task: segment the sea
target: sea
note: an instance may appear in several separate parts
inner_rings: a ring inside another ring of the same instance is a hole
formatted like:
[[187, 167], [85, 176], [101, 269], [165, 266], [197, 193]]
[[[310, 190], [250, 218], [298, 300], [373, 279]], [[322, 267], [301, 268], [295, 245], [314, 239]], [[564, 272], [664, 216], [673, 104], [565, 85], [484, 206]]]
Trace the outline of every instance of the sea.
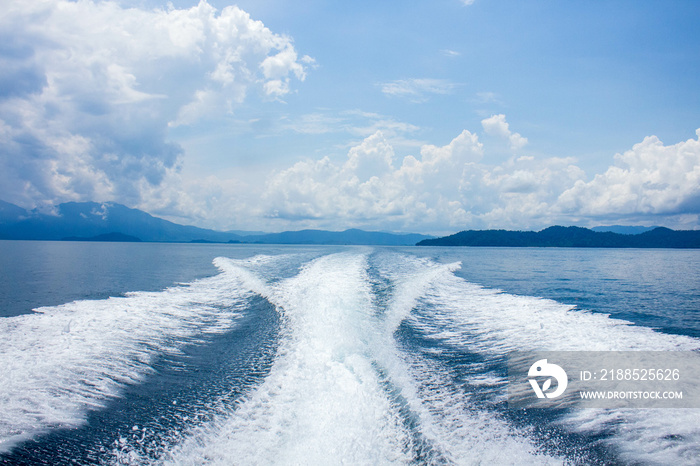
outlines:
[[109, 465], [408, 464], [700, 464], [700, 409], [511, 409], [507, 398], [507, 358], [516, 351], [700, 351], [700, 250], [626, 249], [318, 246], [0, 241], [0, 464], [20, 465], [103, 464]]

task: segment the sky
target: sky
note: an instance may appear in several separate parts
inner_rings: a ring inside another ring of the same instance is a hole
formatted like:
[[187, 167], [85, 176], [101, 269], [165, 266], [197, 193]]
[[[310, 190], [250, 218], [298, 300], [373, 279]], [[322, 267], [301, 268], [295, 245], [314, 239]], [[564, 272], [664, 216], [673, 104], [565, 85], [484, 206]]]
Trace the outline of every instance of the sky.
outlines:
[[71, 201], [117, 202], [180, 223], [222, 230], [362, 229], [445, 234], [467, 229], [541, 229], [551, 225], [657, 225], [700, 230], [700, 1], [682, 1], [428, 0], [335, 2], [326, 0], [159, 1], [151, 0], [0, 0], [0, 199], [48, 213], [59, 203]]

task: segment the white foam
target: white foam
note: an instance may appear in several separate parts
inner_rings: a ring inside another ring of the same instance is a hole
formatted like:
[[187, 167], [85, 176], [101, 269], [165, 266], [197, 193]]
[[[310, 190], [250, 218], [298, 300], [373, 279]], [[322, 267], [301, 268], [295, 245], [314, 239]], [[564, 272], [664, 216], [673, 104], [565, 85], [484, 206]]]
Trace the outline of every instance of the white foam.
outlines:
[[[392, 336], [385, 347], [391, 347], [392, 351], [383, 353], [381, 358], [393, 383], [399, 388], [411, 411], [418, 416], [420, 423], [420, 433], [438, 453], [441, 458], [456, 464], [561, 464], [561, 459], [541, 454], [535, 445], [522, 434], [513, 430], [507, 423], [492, 412], [476, 409], [471, 402], [469, 395], [449, 380], [448, 369], [416, 355], [399, 353]], [[379, 266], [380, 274], [390, 279], [394, 286], [394, 292], [387, 308], [384, 337], [392, 335], [404, 319], [408, 318], [422, 297], [441, 283], [454, 277], [453, 272], [460, 267], [459, 263], [437, 264], [425, 259], [396, 255], [385, 259]], [[478, 379], [481, 384], [493, 381], [493, 377]]]
[[265, 382], [244, 400], [235, 412], [195, 431], [190, 438], [168, 454], [169, 462], [176, 464], [367, 464], [405, 462], [409, 460], [404, 451], [407, 435], [392, 405], [386, 397], [372, 364], [370, 342], [373, 337], [371, 295], [366, 275], [364, 254], [339, 254], [326, 256], [311, 262], [298, 275], [277, 285], [272, 294], [281, 311], [286, 331], [276, 360]]
[[646, 327], [635, 326], [625, 321], [612, 318], [608, 315], [589, 312], [546, 299], [509, 294], [471, 284], [454, 275], [437, 283], [425, 298], [427, 313], [415, 319], [416, 324], [429, 330], [432, 337], [461, 347], [501, 352], [535, 350], [566, 351], [590, 351], [635, 350], [656, 351], [693, 350], [700, 349], [700, 340], [691, 337], [663, 334]]
[[397, 255], [393, 255], [385, 258], [379, 267], [380, 274], [388, 279], [395, 287], [385, 315], [385, 330], [391, 335], [415, 307], [418, 299], [422, 297], [433, 285], [451, 276], [454, 271], [458, 270], [462, 266], [458, 262], [447, 264], [437, 264], [429, 260]]
[[[458, 464], [537, 464], [560, 463], [563, 459], [544, 455], [524, 433], [515, 431], [496, 411], [476, 408], [469, 391], [455, 384], [448, 367], [417, 351], [402, 351], [395, 339], [395, 332], [405, 320], [446, 349], [475, 352], [486, 358], [500, 358], [512, 350], [687, 350], [699, 348], [698, 339], [662, 334], [602, 315], [586, 312], [546, 299], [510, 295], [470, 284], [453, 274], [460, 264], [438, 264], [428, 260], [392, 253], [379, 256], [378, 272], [388, 285], [389, 300], [381, 303], [373, 294], [368, 274], [368, 251], [359, 250], [329, 255], [308, 262], [295, 277], [279, 281], [272, 277], [276, 258], [259, 256], [242, 262], [218, 257], [215, 263], [232, 283], [211, 285], [225, 299], [236, 289], [251, 289], [276, 305], [282, 321], [282, 335], [275, 360], [265, 380], [238, 402], [235, 410], [218, 414], [211, 423], [193, 424], [174, 448], [164, 445], [157, 463], [179, 464], [364, 464], [417, 462], [416, 451], [427, 445], [441, 460]], [[587, 411], [564, 420], [567, 429], [593, 433], [614, 429], [609, 441], [626, 461], [649, 463], [689, 463], [698, 456], [698, 415], [689, 410], [667, 417], [667, 411]], [[117, 350], [134, 360], [144, 354], [141, 365], [119, 363], [107, 373], [138, 379], [147, 369], [151, 351], [126, 349], [143, 344], [135, 341]], [[199, 312], [188, 318], [175, 317], [170, 329], [166, 315], [162, 343], [156, 337], [153, 351], [161, 351], [189, 318], [193, 329], [200, 329]], [[129, 449], [125, 438], [117, 462], [141, 464], [152, 462]], [[492, 373], [481, 373], [469, 382], [481, 386], [502, 386], [504, 381]], [[63, 338], [74, 333], [81, 320], [62, 319], [55, 330]], [[161, 325], [146, 320], [146, 329]], [[69, 395], [75, 384], [65, 387]]]
[[50, 428], [78, 426], [82, 423], [88, 410], [102, 407], [106, 399], [119, 395], [124, 384], [138, 382], [151, 371], [150, 364], [156, 354], [177, 352], [186, 344], [191, 343], [206, 334], [226, 331], [234, 326], [245, 297], [249, 294], [246, 284], [247, 274], [244, 269], [229, 264], [228, 268], [218, 275], [161, 291], [128, 293], [126, 297], [79, 301], [58, 306], [39, 308], [32, 314], [0, 319], [0, 333], [3, 337], [0, 351], [0, 451]]
[[[424, 297], [420, 306], [410, 317], [411, 323], [422, 330], [426, 337], [441, 341], [441, 345], [479, 353], [489, 359], [513, 351], [540, 350], [559, 351], [615, 351], [634, 350], [657, 351], [699, 351], [700, 340], [685, 336], [664, 334], [605, 315], [588, 312], [550, 300], [534, 297], [518, 296], [473, 285], [456, 276], [442, 276]], [[606, 440], [626, 461], [653, 464], [694, 464], [700, 456], [700, 411], [691, 409], [674, 411], [662, 409], [650, 410], [578, 410], [564, 421], [569, 429], [591, 433], [612, 432]], [[495, 377], [490, 377], [494, 384], [498, 383]]]
[[[163, 456], [171, 464], [363, 464], [408, 463], [416, 460], [416, 451], [424, 446], [416, 443], [427, 441], [440, 458], [460, 464], [489, 463], [545, 464], [559, 460], [538, 455], [533, 445], [491, 414], [470, 409], [468, 397], [449, 385], [438, 369], [422, 361], [407, 362], [400, 357], [392, 334], [414, 306], [419, 297], [457, 268], [458, 264], [438, 265], [421, 261], [407, 273], [400, 274], [390, 265], [394, 293], [384, 314], [376, 312], [366, 270], [366, 256], [362, 252], [323, 256], [304, 267], [299, 275], [274, 286], [269, 298], [279, 307], [285, 326], [278, 357], [264, 383], [250, 394], [235, 411], [193, 431], [188, 439]], [[417, 433], [409, 431], [399, 405], [382, 384], [387, 377], [418, 421]], [[380, 377], [377, 367], [386, 374]]]
[[588, 433], [598, 433], [612, 430], [613, 434], [606, 442], [616, 449], [621, 459], [630, 464], [673, 465], [697, 465], [700, 457], [700, 414], [697, 409], [653, 409], [649, 410], [635, 409], [617, 410], [587, 409], [574, 412], [565, 421], [565, 426], [574, 431]]

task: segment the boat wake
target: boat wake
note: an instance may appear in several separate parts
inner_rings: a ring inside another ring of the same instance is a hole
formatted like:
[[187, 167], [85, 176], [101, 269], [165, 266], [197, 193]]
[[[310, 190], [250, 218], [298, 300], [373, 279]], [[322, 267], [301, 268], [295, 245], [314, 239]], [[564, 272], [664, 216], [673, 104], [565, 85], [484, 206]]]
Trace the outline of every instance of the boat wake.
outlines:
[[[226, 367], [239, 372], [229, 383], [251, 382], [237, 388], [232, 400], [220, 402], [234, 388], [218, 381], [221, 391], [198, 400], [197, 409], [209, 412], [176, 425], [177, 434], [164, 435], [160, 443], [151, 435], [146, 446], [143, 425], [167, 417], [168, 403], [143, 410], [117, 434], [87, 447], [100, 462], [122, 464], [391, 464], [542, 464], [619, 462], [690, 463], [700, 455], [700, 413], [681, 409], [669, 416], [667, 410], [580, 410], [546, 415], [510, 412], [506, 402], [506, 356], [513, 350], [699, 350], [700, 341], [691, 337], [665, 334], [545, 299], [513, 295], [471, 284], [455, 274], [461, 263], [446, 264], [386, 249], [357, 248], [311, 258], [303, 255], [257, 256], [247, 260], [215, 259], [220, 274], [155, 293], [132, 293], [125, 297], [96, 301], [81, 301], [39, 310], [34, 314], [0, 320], [0, 332], [7, 337], [0, 351], [2, 385], [0, 389], [0, 438], [9, 462], [13, 446], [55, 430], [84, 429], [90, 412], [112, 410], [108, 400], [135, 397], [125, 388], [160, 379], [154, 361], [164, 355], [181, 356], [196, 347], [205, 361], [217, 356], [212, 335], [252, 334], [243, 322], [270, 306], [276, 314], [278, 330], [255, 338], [268, 340], [252, 353], [268, 347], [271, 357], [252, 377], [251, 352], [230, 351], [225, 358], [243, 361]], [[180, 377], [198, 377], [192, 362]], [[229, 375], [211, 372], [225, 382]]]

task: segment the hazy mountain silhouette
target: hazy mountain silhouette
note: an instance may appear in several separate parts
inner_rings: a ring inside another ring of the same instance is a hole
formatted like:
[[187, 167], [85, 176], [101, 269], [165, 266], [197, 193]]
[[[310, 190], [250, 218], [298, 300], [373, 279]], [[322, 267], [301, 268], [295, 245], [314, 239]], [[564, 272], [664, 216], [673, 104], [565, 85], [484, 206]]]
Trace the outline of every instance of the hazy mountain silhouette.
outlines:
[[[144, 241], [161, 241], [168, 242], [189, 241], [196, 238], [225, 242], [240, 237], [233, 234], [177, 224], [150, 215], [145, 212], [114, 203], [76, 202], [70, 202], [57, 205], [54, 212], [46, 213], [25, 210], [16, 221], [5, 221], [0, 227], [0, 239], [60, 240], [69, 237], [79, 237], [88, 238], [111, 233], [118, 233], [138, 238]], [[4, 203], [5, 211], [11, 212], [15, 215], [16, 210]]]
[[610, 248], [700, 248], [700, 231], [675, 231], [667, 228], [661, 227], [635, 235], [622, 234], [610, 232], [596, 232], [586, 228], [574, 227], [553, 226], [540, 231], [474, 230], [464, 231], [445, 237], [423, 240], [416, 244], [420, 246], [493, 246], [516, 247], [581, 247]]
[[371, 232], [355, 229], [338, 232], [319, 230], [309, 230], [262, 234], [237, 230], [224, 232], [177, 224], [116, 203], [70, 202], [57, 205], [52, 213], [46, 213], [35, 210], [31, 211], [0, 200], [0, 239], [112, 241], [181, 242], [217, 243], [302, 244], [412, 245], [431, 236], [417, 234], [396, 234], [381, 232]]

